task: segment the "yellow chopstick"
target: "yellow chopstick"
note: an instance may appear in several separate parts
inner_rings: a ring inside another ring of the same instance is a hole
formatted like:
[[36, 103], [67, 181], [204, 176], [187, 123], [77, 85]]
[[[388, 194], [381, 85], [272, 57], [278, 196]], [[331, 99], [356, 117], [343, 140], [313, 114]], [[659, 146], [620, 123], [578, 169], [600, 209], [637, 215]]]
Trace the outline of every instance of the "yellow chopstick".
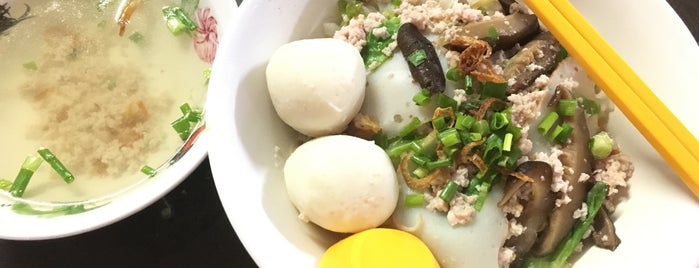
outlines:
[[699, 197], [699, 142], [625, 62], [567, 0], [525, 0], [526, 3], [560, 42], [581, 65], [592, 78], [635, 126], [676, 172], [698, 199]]

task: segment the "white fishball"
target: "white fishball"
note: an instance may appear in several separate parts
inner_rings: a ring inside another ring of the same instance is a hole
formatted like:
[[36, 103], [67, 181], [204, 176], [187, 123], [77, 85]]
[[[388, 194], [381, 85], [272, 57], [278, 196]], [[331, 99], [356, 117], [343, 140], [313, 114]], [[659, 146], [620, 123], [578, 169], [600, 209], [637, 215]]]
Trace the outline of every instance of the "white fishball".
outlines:
[[294, 41], [279, 47], [271, 57], [266, 69], [267, 85], [273, 105], [277, 113], [284, 122], [296, 130], [307, 136], [315, 137], [341, 133], [356, 115], [361, 107], [365, 96], [366, 72], [361, 55], [357, 49], [345, 41], [329, 38], [319, 38]]
[[300, 213], [300, 218], [314, 223], [328, 230], [343, 233], [353, 233], [376, 227], [385, 222], [395, 210], [399, 195], [399, 189], [396, 173], [389, 158], [383, 150], [372, 142], [348, 135], [332, 135], [314, 139], [298, 147], [287, 160], [284, 167], [284, 174], [287, 191], [291, 201]]

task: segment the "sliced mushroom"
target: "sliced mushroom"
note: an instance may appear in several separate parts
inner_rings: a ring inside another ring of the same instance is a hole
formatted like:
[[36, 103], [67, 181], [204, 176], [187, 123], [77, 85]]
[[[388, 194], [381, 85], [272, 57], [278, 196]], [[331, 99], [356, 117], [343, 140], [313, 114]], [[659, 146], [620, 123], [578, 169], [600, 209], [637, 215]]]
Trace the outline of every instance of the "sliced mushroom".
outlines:
[[[532, 250], [533, 255], [538, 256], [546, 256], [554, 251], [563, 238], [567, 236], [576, 221], [573, 217], [574, 211], [580, 208], [585, 200], [590, 186], [586, 183], [579, 180], [582, 173], [591, 174], [591, 165], [593, 161], [587, 146], [590, 137], [583, 109], [578, 107], [575, 114], [569, 117], [564, 117], [564, 121], [573, 126], [573, 131], [570, 137], [570, 142], [562, 149], [563, 153], [559, 157], [564, 169], [563, 176], [563, 180], [568, 181], [571, 189], [567, 194], [571, 201], [554, 209], [550, 216], [549, 224], [545, 230], [541, 233], [541, 237]], [[559, 85], [556, 90], [559, 90], [561, 99], [572, 99], [573, 97], [569, 89]]]
[[[522, 163], [518, 166], [516, 172], [520, 172], [533, 180], [530, 184], [530, 194], [519, 217], [517, 219], [525, 229], [520, 235], [509, 238], [505, 243], [505, 247], [512, 247], [517, 257], [510, 267], [519, 267], [530, 250], [537, 240], [538, 234], [548, 225], [548, 218], [554, 206], [555, 197], [551, 191], [550, 187], [553, 175], [552, 167], [547, 163], [539, 161], [530, 161]], [[523, 181], [517, 178], [510, 176], [506, 185], [506, 193], [510, 187], [521, 185]]]
[[[537, 17], [535, 15], [519, 13], [514, 13], [508, 16], [492, 18], [484, 21], [470, 23], [456, 28], [455, 35], [463, 35], [475, 37], [482, 40], [491, 42], [494, 50], [505, 50], [510, 48], [519, 43], [525, 43], [540, 31]], [[493, 29], [497, 31], [497, 40], [490, 40]]]
[[553, 35], [549, 32], [544, 32], [528, 43], [516, 54], [507, 62], [503, 71], [505, 79], [512, 81], [510, 85], [510, 93], [517, 93], [527, 89], [540, 75], [549, 73], [556, 67], [556, 56], [561, 49], [560, 45]]
[[614, 223], [610, 217], [606, 209], [603, 205], [600, 209], [595, 217], [593, 225], [595, 230], [592, 234], [594, 244], [598, 247], [614, 251], [621, 242], [620, 238], [616, 235]]
[[[429, 90], [434, 93], [443, 92], [446, 86], [446, 79], [436, 52], [434, 47], [430, 41], [418, 30], [416, 26], [411, 23], [404, 23], [399, 29], [397, 35], [397, 45], [400, 50], [406, 59], [410, 71], [413, 78], [419, 83], [421, 87]], [[417, 64], [408, 59], [412, 54], [420, 51], [421, 49], [424, 53], [425, 58]]]

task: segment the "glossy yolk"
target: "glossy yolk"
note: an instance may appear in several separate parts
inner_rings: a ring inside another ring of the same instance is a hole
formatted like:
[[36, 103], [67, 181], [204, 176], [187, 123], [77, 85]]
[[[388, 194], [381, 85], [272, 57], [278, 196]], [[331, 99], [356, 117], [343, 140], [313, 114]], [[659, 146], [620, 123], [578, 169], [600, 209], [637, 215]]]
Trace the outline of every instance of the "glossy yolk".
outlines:
[[418, 238], [410, 233], [395, 229], [381, 228], [375, 228], [354, 234], [340, 241], [329, 248], [322, 257], [319, 264], [318, 268], [336, 268], [340, 267], [353, 268], [416, 267], [426, 268], [433, 267], [439, 267], [439, 264], [427, 246]]

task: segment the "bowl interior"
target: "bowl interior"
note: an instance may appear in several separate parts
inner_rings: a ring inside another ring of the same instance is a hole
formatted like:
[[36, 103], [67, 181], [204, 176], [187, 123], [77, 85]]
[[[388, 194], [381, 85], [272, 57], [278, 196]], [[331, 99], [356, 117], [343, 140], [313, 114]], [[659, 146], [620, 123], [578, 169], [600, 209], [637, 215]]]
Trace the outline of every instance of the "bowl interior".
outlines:
[[[207, 104], [211, 167], [222, 204], [234, 229], [252, 257], [261, 267], [278, 267], [292, 263], [298, 267], [313, 267], [326, 248], [342, 236], [300, 221], [295, 210], [288, 199], [282, 175], [284, 161], [298, 144], [293, 131], [281, 122], [271, 104], [265, 82], [265, 67], [270, 56], [277, 47], [292, 40], [322, 36], [323, 22], [334, 21], [336, 1], [307, 1], [251, 1], [243, 3], [224, 40], [213, 69]], [[667, 260], [684, 267], [696, 266], [697, 261], [689, 247], [699, 236], [699, 231], [691, 225], [699, 223], [699, 205], [666, 164], [620, 112], [614, 112], [609, 128], [618, 138], [620, 144], [635, 163], [636, 171], [632, 180], [631, 199], [621, 205], [616, 215], [618, 232], [624, 243], [614, 252], [592, 249], [579, 262], [580, 267], [609, 264], [646, 266], [650, 263], [660, 265]], [[691, 104], [684, 96], [697, 96], [690, 88], [699, 83], [699, 77], [690, 73], [698, 68], [699, 50], [683, 24], [664, 1], [644, 1], [620, 0], [613, 3], [601, 0], [589, 1], [571, 0], [613, 46], [680, 117], [693, 133], [699, 133], [699, 123], [689, 111]], [[656, 15], [652, 26], [645, 23], [648, 11]], [[669, 44], [651, 36], [664, 36], [662, 40], [677, 40]], [[647, 209], [673, 206], [673, 209], [654, 209], [651, 216]], [[255, 28], [244, 23], [255, 20]], [[671, 244], [678, 247], [662, 247]], [[655, 246], [646, 246], [651, 241]]]
[[[237, 7], [236, 2], [224, 3], [202, 0], [194, 12], [194, 19], [200, 31], [190, 36], [183, 35], [175, 36], [168, 32], [160, 10], [164, 5], [179, 5], [180, 1], [170, 1], [150, 2], [141, 6], [133, 13], [132, 20], [149, 21], [145, 28], [142, 23], [135, 23], [127, 27], [121, 43], [112, 47], [107, 44], [109, 51], [125, 51], [136, 45], [137, 49], [148, 50], [150, 45], [170, 41], [171, 48], [155, 50], [153, 58], [166, 59], [169, 53], [186, 53], [196, 63], [189, 68], [167, 68], [181, 63], [164, 60], [147, 63], [132, 69], [150, 68], [154, 70], [133, 83], [146, 84], [156, 91], [173, 89], [161, 81], [187, 75], [199, 80], [191, 86], [183, 85], [182, 93], [169, 100], [169, 106], [173, 111], [159, 117], [164, 135], [159, 154], [147, 158], [147, 165], [156, 168], [157, 174], [150, 179], [137, 169], [133, 172], [119, 171], [115, 178], [100, 178], [89, 176], [76, 176], [76, 180], [68, 186], [54, 174], [52, 168], [46, 163], [42, 164], [30, 183], [23, 199], [12, 198], [7, 195], [0, 199], [0, 215], [4, 220], [0, 224], [0, 238], [26, 240], [54, 238], [86, 232], [106, 225], [131, 215], [155, 201], [177, 185], [206, 157], [206, 134], [203, 121], [193, 126], [193, 134], [184, 143], [170, 127], [170, 122], [182, 115], [177, 106], [186, 101], [197, 109], [203, 109], [206, 95], [206, 79], [201, 73], [210, 67], [219, 41], [217, 37], [225, 27]], [[50, 38], [83, 38], [74, 31], [102, 29], [117, 37], [118, 30], [116, 23], [112, 24], [112, 18], [119, 1], [103, 1], [109, 5], [104, 11], [98, 11], [94, 5], [89, 5], [90, 9], [70, 14], [64, 23], [54, 28], [40, 28], [45, 24], [50, 24], [58, 10], [80, 5], [79, 1], [53, 3], [32, 1], [31, 17], [19, 23], [9, 30], [30, 29], [36, 25], [42, 32], [24, 35], [3, 33], [3, 38], [17, 38], [35, 43], [36, 49], [27, 49], [28, 58], [2, 53], [7, 44], [3, 44], [0, 53], [3, 60], [17, 58], [21, 63], [31, 60], [40, 67], [36, 71], [48, 76], [56, 75], [55, 69], [41, 69], [50, 64], [46, 44]], [[111, 53], [104, 64], [105, 68], [120, 64], [137, 62], [144, 55]], [[24, 10], [24, 5], [10, 0], [12, 18], [20, 16]], [[89, 61], [90, 49], [76, 49], [76, 54], [85, 53], [83, 58], [76, 57], [76, 61]], [[25, 131], [13, 131], [8, 137], [20, 139], [25, 135]], [[8, 90], [3, 89], [2, 95], [14, 96], [10, 89], [20, 85], [7, 86]], [[11, 142], [3, 145], [2, 150], [6, 151], [16, 145]], [[158, 16], [145, 17], [153, 8]], [[111, 152], [114, 156], [127, 155], [123, 151]], [[3, 174], [2, 178], [14, 179], [14, 174]], [[19, 72], [33, 72], [29, 68], [24, 70], [19, 63]], [[22, 159], [12, 159], [18, 169]], [[22, 149], [11, 152], [35, 153]], [[16, 158], [17, 153], [2, 155]], [[139, 43], [137, 33], [143, 32]], [[126, 59], [114, 59], [115, 54]], [[94, 42], [85, 36], [86, 43]], [[37, 147], [30, 143], [29, 149]], [[130, 181], [123, 177], [134, 177]], [[28, 109], [17, 105], [21, 109]]]

